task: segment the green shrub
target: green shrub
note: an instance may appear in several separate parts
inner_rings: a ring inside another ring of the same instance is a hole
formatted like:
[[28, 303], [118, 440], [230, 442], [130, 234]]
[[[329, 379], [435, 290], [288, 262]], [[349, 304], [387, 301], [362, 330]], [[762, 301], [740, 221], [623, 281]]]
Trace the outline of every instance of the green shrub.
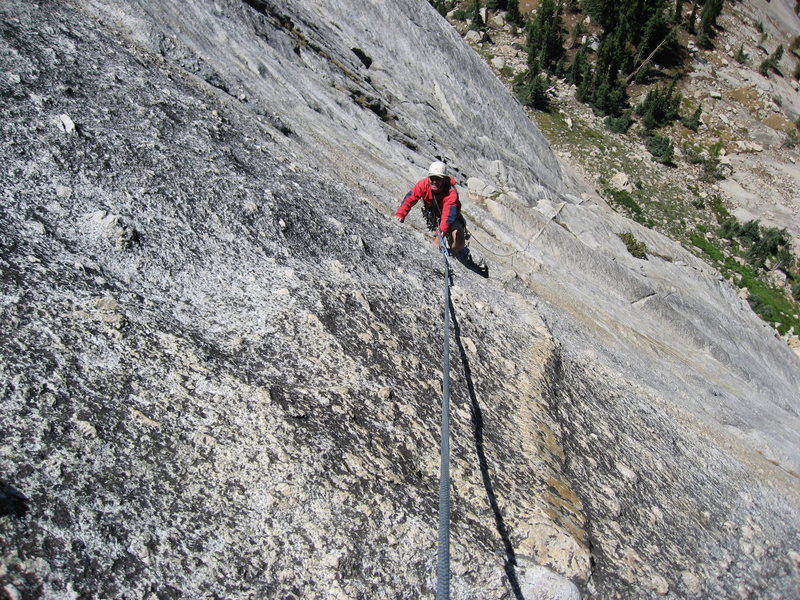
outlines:
[[704, 236], [700, 234], [694, 234], [689, 238], [692, 244], [701, 250], [715, 262], [720, 264], [724, 262], [724, 255], [721, 249], [720, 249]]
[[794, 316], [798, 310], [797, 306], [782, 290], [774, 288], [764, 283], [750, 267], [736, 264], [736, 269], [742, 276], [741, 285], [749, 291], [748, 302], [756, 313], [767, 321], [781, 324], [776, 328], [780, 334], [784, 334], [794, 326], [796, 331], [800, 331], [800, 319]]
[[683, 154], [686, 160], [690, 164], [698, 164], [702, 163], [705, 159], [701, 150], [694, 146], [688, 143], [683, 145]]
[[607, 187], [606, 192], [610, 202], [616, 206], [624, 208], [634, 220], [641, 222], [643, 216], [643, 212], [641, 207], [632, 196], [630, 193], [624, 190], [613, 190]]
[[645, 99], [636, 108], [636, 113], [642, 117], [642, 125], [645, 130], [649, 131], [657, 129], [667, 125], [678, 118], [680, 105], [682, 98], [681, 94], [675, 92], [676, 83], [674, 80], [667, 88], [657, 87], [649, 91]]
[[520, 77], [515, 85], [515, 92], [522, 105], [542, 111], [548, 111], [550, 104], [547, 92], [550, 86], [549, 79], [542, 73], [535, 75], [529, 70]]
[[725, 177], [720, 160], [716, 155], [710, 155], [702, 160], [702, 167], [700, 175], [700, 180], [707, 183], [712, 183], [724, 179]]
[[756, 243], [760, 238], [760, 224], [758, 220], [751, 220], [739, 227], [738, 237], [742, 238], [752, 243]]
[[618, 117], [608, 116], [604, 121], [605, 127], [614, 133], [622, 134], [627, 132], [633, 122], [630, 110], [622, 112], [624, 113]]
[[718, 235], [722, 238], [732, 240], [736, 237], [738, 237], [740, 228], [738, 222], [734, 219], [729, 219], [724, 221], [721, 225], [718, 230]]
[[664, 136], [656, 135], [652, 135], [647, 138], [645, 144], [647, 149], [653, 157], [653, 160], [663, 164], [672, 164], [674, 156], [674, 148], [670, 139]]
[[447, 8], [446, 8], [444, 0], [429, 0], [429, 2], [437, 11], [441, 16], [446, 16], [447, 12]]
[[686, 127], [692, 131], [697, 132], [701, 123], [700, 117], [702, 112], [702, 106], [698, 106], [692, 115], [685, 117], [681, 118], [681, 123]]
[[647, 252], [648, 250], [646, 244], [637, 239], [632, 233], [626, 232], [617, 234], [620, 239], [624, 242], [629, 253], [633, 256], [640, 259], [647, 259]]
[[727, 220], [734, 219], [723, 203], [722, 198], [718, 195], [714, 195], [710, 200], [710, 205], [718, 223], [722, 223]]
[[[788, 234], [786, 229], [779, 229], [770, 227], [764, 229], [757, 239], [755, 239], [751, 247], [748, 251], [746, 257], [749, 262], [755, 269], [764, 268], [768, 258], [777, 258], [781, 250], [784, 250], [789, 242]], [[787, 258], [785, 253], [781, 260], [786, 262]]]

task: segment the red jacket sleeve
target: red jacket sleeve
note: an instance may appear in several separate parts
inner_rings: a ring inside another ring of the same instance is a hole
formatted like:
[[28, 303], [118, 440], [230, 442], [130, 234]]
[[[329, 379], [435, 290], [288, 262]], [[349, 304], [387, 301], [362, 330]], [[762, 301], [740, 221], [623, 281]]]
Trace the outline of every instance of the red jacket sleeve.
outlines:
[[406, 195], [402, 203], [395, 213], [395, 216], [405, 219], [413, 207], [419, 200], [424, 198], [425, 194], [424, 184], [427, 180], [421, 180], [415, 184], [411, 190]]

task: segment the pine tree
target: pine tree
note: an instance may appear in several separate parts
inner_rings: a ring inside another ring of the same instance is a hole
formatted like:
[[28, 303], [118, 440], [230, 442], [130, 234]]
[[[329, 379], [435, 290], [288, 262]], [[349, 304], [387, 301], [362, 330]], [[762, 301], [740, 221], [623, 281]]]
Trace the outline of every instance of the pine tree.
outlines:
[[588, 47], [584, 44], [579, 48], [567, 73], [567, 79], [573, 84], [578, 87], [580, 87], [586, 77], [588, 64], [587, 55], [588, 57]]
[[569, 44], [570, 48], [577, 48], [580, 43], [579, 39], [584, 33], [581, 21], [577, 21], [573, 27], [569, 37], [570, 41]]
[[613, 28], [618, 14], [618, 9], [616, 0], [583, 0], [582, 4], [585, 11], [591, 16], [592, 20], [596, 22], [606, 30]]
[[507, 0], [489, 0], [487, 3], [487, 8], [494, 10], [503, 11], [507, 10], [508, 6]]
[[537, 14], [533, 22], [528, 26], [528, 38], [527, 43], [529, 63], [536, 60], [542, 69], [555, 74], [557, 64], [564, 54], [562, 29], [561, 8], [557, 7], [554, 0], [543, 0], [539, 7]]
[[698, 37], [698, 42], [701, 46], [708, 47], [712, 46], [711, 40], [715, 35], [715, 28], [718, 27], [716, 20], [722, 10], [724, 0], [706, 0], [701, 11], [700, 18], [700, 27]]
[[660, 86], [649, 91], [644, 101], [636, 107], [636, 113], [642, 117], [642, 125], [646, 131], [651, 131], [657, 129], [666, 125], [677, 119], [682, 96], [675, 93], [676, 82], [674, 80], [671, 85], [665, 89]]
[[672, 22], [677, 25], [681, 23], [682, 19], [683, 4], [683, 0], [676, 0], [675, 5], [675, 10], [674, 10]]
[[519, 0], [508, 0], [507, 5], [508, 6], [507, 13], [508, 22], [521, 27], [524, 23], [524, 21], [519, 9]]
[[689, 129], [696, 132], [699, 128], [701, 121], [700, 119], [702, 111], [702, 106], [698, 106], [692, 115], [681, 119], [682, 124]]
[[620, 68], [628, 53], [625, 48], [622, 30], [618, 29], [613, 31], [611, 35], [604, 36], [600, 44], [593, 74], [593, 78], [590, 95], [587, 96], [589, 103], [597, 110], [604, 114], [616, 116], [622, 112], [627, 104], [627, 94], [625, 84], [620, 75]]
[[542, 73], [537, 62], [534, 60], [530, 67], [523, 76], [520, 82], [516, 85], [515, 90], [518, 99], [524, 105], [538, 110], [545, 111], [549, 110], [549, 100], [547, 94], [550, 84], [546, 74]]
[[589, 102], [594, 78], [594, 71], [592, 65], [587, 63], [582, 75], [582, 80], [576, 84], [578, 87], [576, 91], [576, 99], [580, 102]]
[[685, 23], [685, 28], [687, 32], [694, 35], [696, 31], [695, 27], [697, 16], [697, 6], [696, 2], [693, 6], [691, 13], [686, 16]]
[[472, 12], [470, 27], [474, 30], [478, 30], [484, 27], [483, 19], [481, 15], [480, 8], [480, 0], [475, 0], [474, 5]]

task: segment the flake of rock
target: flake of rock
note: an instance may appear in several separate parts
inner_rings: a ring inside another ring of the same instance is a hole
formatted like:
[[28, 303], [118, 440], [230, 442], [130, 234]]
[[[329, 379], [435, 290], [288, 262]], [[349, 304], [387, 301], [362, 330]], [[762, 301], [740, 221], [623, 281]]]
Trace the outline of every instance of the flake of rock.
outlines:
[[62, 114], [58, 116], [58, 125], [65, 133], [70, 134], [74, 133], [76, 130], [76, 126], [70, 116], [66, 114]]

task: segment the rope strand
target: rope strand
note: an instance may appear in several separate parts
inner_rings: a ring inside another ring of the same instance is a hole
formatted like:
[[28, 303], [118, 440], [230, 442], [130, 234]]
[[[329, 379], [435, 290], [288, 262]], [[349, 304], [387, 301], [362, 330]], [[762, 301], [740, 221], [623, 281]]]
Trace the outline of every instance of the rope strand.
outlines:
[[437, 559], [437, 577], [436, 600], [449, 600], [449, 583], [450, 577], [449, 556], [450, 491], [449, 444], [449, 356], [450, 320], [449, 316], [450, 296], [450, 270], [447, 258], [448, 250], [443, 236], [438, 234], [440, 248], [442, 252], [445, 267], [444, 276], [444, 325], [443, 348], [443, 389], [441, 423], [440, 481], [439, 496], [439, 533]]

